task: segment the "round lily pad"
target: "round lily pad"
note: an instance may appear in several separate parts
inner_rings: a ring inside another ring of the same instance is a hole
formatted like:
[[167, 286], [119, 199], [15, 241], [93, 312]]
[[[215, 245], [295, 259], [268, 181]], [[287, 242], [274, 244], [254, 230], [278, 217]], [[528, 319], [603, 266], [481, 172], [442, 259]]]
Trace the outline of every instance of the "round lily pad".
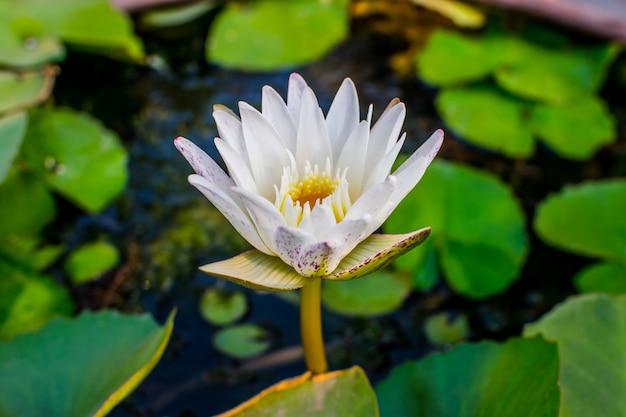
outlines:
[[589, 266], [578, 272], [574, 278], [574, 284], [577, 290], [582, 293], [599, 292], [610, 294], [626, 294], [626, 265], [601, 262]]
[[213, 338], [213, 343], [216, 349], [228, 356], [243, 359], [252, 357], [258, 355], [268, 349], [270, 346], [266, 331], [262, 328], [253, 324], [241, 324], [219, 330], [215, 334]]
[[430, 316], [425, 320], [424, 327], [424, 333], [429, 342], [434, 345], [439, 346], [454, 344], [461, 342], [469, 336], [469, 325], [466, 317], [460, 314], [452, 315], [446, 312], [440, 312]]
[[203, 294], [200, 301], [200, 312], [203, 318], [212, 324], [220, 326], [230, 324], [240, 319], [246, 312], [248, 307], [246, 298], [243, 292], [239, 291], [228, 292], [215, 288], [208, 288]]
[[68, 259], [64, 263], [64, 269], [74, 284], [80, 284], [89, 281], [98, 277], [112, 268], [119, 262], [119, 254], [117, 248], [109, 243], [101, 241], [84, 244], [69, 255]]

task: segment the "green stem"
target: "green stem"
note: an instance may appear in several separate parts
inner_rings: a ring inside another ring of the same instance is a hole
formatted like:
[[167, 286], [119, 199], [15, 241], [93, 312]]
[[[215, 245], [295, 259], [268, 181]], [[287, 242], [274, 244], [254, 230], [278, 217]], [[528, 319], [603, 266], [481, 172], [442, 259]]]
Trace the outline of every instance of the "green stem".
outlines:
[[315, 374], [323, 373], [327, 371], [328, 367], [325, 354], [321, 322], [321, 287], [322, 279], [318, 278], [312, 278], [309, 283], [300, 289], [300, 314], [302, 343], [306, 365], [308, 370]]

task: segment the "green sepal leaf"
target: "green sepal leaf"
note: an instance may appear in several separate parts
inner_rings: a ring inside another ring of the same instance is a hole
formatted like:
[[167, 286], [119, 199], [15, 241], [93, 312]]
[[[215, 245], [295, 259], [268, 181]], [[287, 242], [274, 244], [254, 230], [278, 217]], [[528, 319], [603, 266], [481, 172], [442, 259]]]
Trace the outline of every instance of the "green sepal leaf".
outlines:
[[431, 354], [424, 359], [396, 367], [387, 378], [377, 385], [376, 390], [382, 417], [539, 417], [554, 417], [558, 415], [559, 399], [558, 381], [559, 365], [556, 345], [540, 338], [528, 339], [510, 339], [502, 344], [483, 342], [476, 344], [462, 344], [444, 353]]
[[285, 380], [265, 390], [256, 396], [235, 408], [220, 415], [220, 417], [273, 417], [283, 415], [287, 416], [296, 415], [300, 417], [329, 416], [378, 417], [378, 408], [375, 395], [363, 370], [357, 366], [346, 370], [330, 372], [317, 375], [312, 375], [308, 372], [298, 377]]
[[[174, 314], [172, 313], [164, 326], [159, 327], [149, 315], [125, 316], [115, 311], [104, 311], [96, 313], [87, 312], [74, 319], [55, 319], [38, 332], [18, 337], [7, 343], [0, 344], [0, 386], [4, 387], [0, 394], [0, 410], [4, 417], [25, 417], [41, 415], [42, 407], [45, 406], [45, 415], [51, 417], [65, 417], [104, 416], [136, 387], [154, 367], [163, 353], [172, 331]], [[115, 366], [111, 365], [111, 359], [115, 357]]]
[[624, 355], [624, 340], [626, 340], [626, 296], [612, 297], [602, 294], [587, 294], [571, 298], [556, 307], [537, 322], [526, 326], [524, 334], [530, 336], [540, 334], [549, 340], [556, 341], [560, 359], [560, 368], [559, 385], [561, 389], [561, 399], [560, 416], [577, 417], [591, 416], [622, 417], [626, 408], [626, 397], [623, 395], [626, 383], [626, 355]]

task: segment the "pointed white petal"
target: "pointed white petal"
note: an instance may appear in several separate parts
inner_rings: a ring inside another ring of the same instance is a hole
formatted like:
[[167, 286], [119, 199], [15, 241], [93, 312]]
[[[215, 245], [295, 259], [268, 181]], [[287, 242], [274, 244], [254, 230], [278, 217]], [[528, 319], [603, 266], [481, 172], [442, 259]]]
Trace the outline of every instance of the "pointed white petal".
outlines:
[[277, 92], [269, 86], [264, 86], [262, 94], [262, 114], [272, 125], [276, 130], [284, 146], [292, 152], [295, 152], [296, 136], [296, 130], [295, 125], [283, 100]]
[[307, 160], [313, 165], [316, 164], [320, 167], [324, 167], [326, 159], [330, 157], [333, 161], [331, 147], [325, 120], [314, 93], [308, 86], [304, 91], [302, 97], [302, 107], [298, 127], [296, 153], [295, 155], [298, 166], [304, 167]]
[[336, 225], [335, 217], [332, 209], [328, 205], [318, 204], [313, 209], [309, 217], [302, 220], [298, 227], [314, 236], [318, 236], [323, 234]]
[[274, 253], [262, 240], [257, 231], [250, 218], [232, 198], [228, 191], [223, 190], [199, 175], [190, 175], [188, 179], [190, 183], [198, 189], [226, 218], [230, 222], [240, 235], [256, 248], [262, 252], [273, 255]]
[[348, 167], [346, 174], [346, 179], [349, 185], [349, 189], [350, 197], [352, 201], [356, 200], [363, 190], [364, 180], [364, 176], [367, 176], [365, 168], [365, 161], [369, 137], [369, 125], [367, 121], [362, 121], [351, 134], [340, 153], [335, 166], [341, 169]]
[[232, 188], [234, 194], [233, 198], [240, 206], [246, 208], [261, 238], [268, 247], [275, 253], [277, 253], [275, 238], [275, 234], [278, 227], [286, 226], [286, 222], [284, 218], [275, 206], [266, 199], [259, 195], [240, 188]]
[[286, 151], [276, 131], [270, 123], [258, 111], [248, 104], [244, 102], [240, 102], [240, 111], [244, 136], [250, 162], [251, 170], [258, 188], [258, 193], [267, 198], [274, 198], [274, 185], [279, 181], [283, 168], [290, 162]]
[[395, 192], [397, 181], [395, 177], [389, 176], [385, 182], [377, 184], [365, 192], [352, 206], [348, 211], [344, 220], [356, 220], [370, 215], [372, 221], [368, 227], [370, 233], [376, 230], [387, 218], [391, 213], [397, 204], [390, 201]]
[[256, 193], [258, 190], [249, 166], [247, 164], [247, 155], [236, 151], [230, 145], [220, 138], [215, 138], [215, 144], [227, 167], [230, 175], [237, 186]]
[[344, 258], [332, 274], [323, 278], [333, 280], [347, 280], [361, 277], [371, 273], [387, 265], [398, 257], [419, 245], [427, 238], [430, 232], [430, 228], [428, 227], [411, 233], [399, 235], [372, 235], [367, 239], [362, 242], [349, 254]]
[[283, 291], [297, 289], [302, 287], [307, 283], [309, 279], [304, 277], [299, 274], [290, 266], [286, 264], [276, 257], [267, 255], [255, 250], [251, 250], [226, 260], [212, 263], [199, 267], [203, 272], [232, 281], [236, 283], [253, 289], [269, 291]]
[[371, 130], [366, 161], [366, 166], [374, 166], [378, 161], [380, 157], [388, 152], [397, 141], [403, 124], [406, 113], [405, 107], [403, 103], [399, 103], [384, 112]]
[[333, 151], [333, 155], [338, 155], [346, 142], [359, 123], [359, 105], [357, 93], [354, 84], [350, 78], [346, 78], [340, 87], [331, 105], [326, 119], [328, 128], [328, 132]]
[[302, 97], [303, 92], [308, 86], [306, 82], [300, 75], [296, 73], [292, 73], [289, 78], [288, 91], [287, 107], [290, 114], [295, 125], [297, 125], [300, 118], [301, 103]]
[[204, 178], [217, 187], [223, 190], [227, 190], [234, 185], [233, 181], [222, 169], [218, 164], [195, 144], [183, 137], [177, 137], [174, 142], [176, 147], [186, 159], [196, 173]]
[[213, 116], [216, 122], [220, 138], [224, 140], [234, 149], [239, 153], [246, 154], [246, 146], [244, 140], [242, 127], [240, 119], [229, 109], [224, 107], [225, 110], [222, 110], [223, 105], [213, 112]]
[[370, 235], [369, 231], [372, 219], [369, 215], [356, 220], [345, 220], [339, 223], [334, 227], [318, 237], [318, 241], [334, 241], [338, 243], [338, 248], [333, 254], [333, 260], [331, 263], [337, 264], [348, 254], [362, 241]]
[[389, 175], [391, 169], [406, 139], [406, 132], [389, 152], [383, 156], [381, 158], [376, 165], [366, 172], [363, 190], [367, 190], [372, 186], [385, 180]]
[[404, 162], [393, 174], [397, 178], [398, 184], [394, 193], [392, 199], [397, 204], [412, 190], [422, 177], [427, 168], [436, 155], [442, 145], [444, 134], [443, 130], [439, 129], [432, 134], [427, 141]]

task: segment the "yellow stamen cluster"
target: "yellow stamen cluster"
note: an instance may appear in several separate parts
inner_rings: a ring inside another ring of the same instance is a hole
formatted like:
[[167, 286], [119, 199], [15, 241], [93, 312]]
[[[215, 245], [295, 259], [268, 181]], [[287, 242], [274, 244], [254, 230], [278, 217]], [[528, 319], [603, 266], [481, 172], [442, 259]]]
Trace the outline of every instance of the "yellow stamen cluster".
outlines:
[[336, 189], [339, 184], [339, 179], [332, 180], [328, 175], [315, 172], [308, 176], [298, 183], [293, 183], [290, 187], [289, 194], [294, 203], [300, 203], [300, 206], [304, 207], [305, 203], [308, 203], [312, 209], [318, 200], [321, 201], [332, 194]]

